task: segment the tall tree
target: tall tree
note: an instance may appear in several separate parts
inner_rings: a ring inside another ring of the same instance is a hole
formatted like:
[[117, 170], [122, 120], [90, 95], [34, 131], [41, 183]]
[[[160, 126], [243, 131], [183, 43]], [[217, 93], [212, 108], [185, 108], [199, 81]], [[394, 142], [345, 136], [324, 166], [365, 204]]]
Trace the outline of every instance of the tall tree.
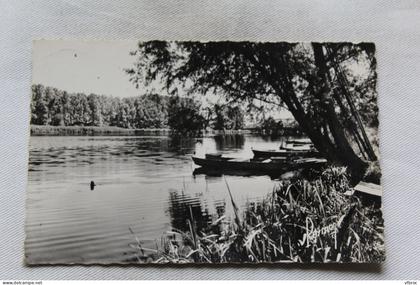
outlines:
[[90, 121], [89, 125], [94, 126], [102, 126], [103, 122], [102, 109], [100, 100], [98, 95], [94, 94], [90, 94], [87, 98], [90, 112]]
[[[321, 153], [330, 160], [348, 166], [354, 181], [359, 180], [367, 167], [367, 162], [357, 155], [352, 142], [357, 140], [353, 128], [347, 122], [354, 118], [343, 116], [344, 113], [354, 114], [354, 110], [349, 109], [344, 99], [338, 96], [333, 96], [334, 87], [344, 85], [339, 79], [335, 63], [342, 67], [349, 67], [345, 76], [356, 77], [356, 74], [349, 74], [352, 70], [351, 64], [374, 62], [374, 44], [338, 44], [332, 43], [318, 44], [263, 43], [241, 42], [171, 42], [154, 41], [139, 43], [135, 54], [137, 58], [134, 68], [127, 70], [133, 84], [149, 84], [156, 80], [161, 81], [170, 94], [176, 94], [182, 85], [187, 92], [205, 94], [212, 91], [223, 95], [231, 102], [244, 102], [251, 105], [257, 100], [281, 106], [286, 106], [304, 131], [310, 138]], [[353, 92], [351, 96], [357, 96], [356, 100], [366, 101], [362, 93]], [[371, 63], [370, 69], [375, 68]], [[363, 126], [357, 125], [359, 129]]]
[[168, 112], [168, 124], [171, 129], [177, 133], [184, 134], [190, 134], [194, 135], [203, 130], [205, 124], [204, 122], [204, 118], [199, 112], [200, 106], [198, 102], [190, 98], [183, 98], [174, 96], [169, 99]]
[[32, 124], [43, 125], [47, 124], [48, 120], [48, 112], [47, 103], [45, 99], [45, 88], [43, 85], [37, 84], [39, 85], [33, 85], [32, 88], [31, 114], [31, 122]]
[[244, 124], [244, 115], [242, 111], [238, 106], [234, 106], [223, 104], [216, 104], [213, 106], [214, 114], [214, 119], [213, 125], [214, 129], [219, 130], [237, 130], [243, 128]]
[[132, 97], [120, 99], [102, 95], [90, 94], [87, 96], [83, 93], [70, 93], [50, 87], [45, 87], [40, 84], [32, 85], [31, 118], [31, 124], [39, 125], [88, 126], [116, 126], [126, 128], [160, 128], [167, 127], [168, 113], [168, 98], [157, 94], [148, 94], [137, 97]]

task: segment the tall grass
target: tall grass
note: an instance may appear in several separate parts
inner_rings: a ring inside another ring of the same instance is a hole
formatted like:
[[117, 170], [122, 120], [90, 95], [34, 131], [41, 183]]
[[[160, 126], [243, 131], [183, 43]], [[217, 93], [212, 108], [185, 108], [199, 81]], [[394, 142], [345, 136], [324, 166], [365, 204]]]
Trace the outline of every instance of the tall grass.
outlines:
[[[329, 167], [316, 178], [310, 181], [303, 179], [291, 181], [281, 181], [276, 184], [271, 194], [260, 203], [249, 203], [241, 216], [231, 195], [235, 217], [231, 221], [222, 216], [201, 232], [197, 230], [192, 212], [187, 219], [189, 230], [185, 232], [174, 229], [162, 236], [155, 249], [144, 249], [138, 239], [132, 246], [138, 250], [138, 260], [159, 263], [178, 263], [267, 262], [380, 262], [384, 260], [383, 220], [380, 210], [372, 206], [364, 207], [358, 198], [350, 195], [350, 190], [345, 168]], [[229, 184], [226, 188], [230, 193]]]

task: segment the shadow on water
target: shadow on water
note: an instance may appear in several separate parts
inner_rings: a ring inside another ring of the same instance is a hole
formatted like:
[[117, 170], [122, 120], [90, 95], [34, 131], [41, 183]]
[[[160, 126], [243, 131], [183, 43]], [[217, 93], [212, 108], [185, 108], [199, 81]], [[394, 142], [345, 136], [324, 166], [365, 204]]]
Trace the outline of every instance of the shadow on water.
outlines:
[[245, 136], [242, 134], [227, 134], [223, 135], [218, 135], [214, 136], [214, 138], [216, 145], [216, 150], [219, 151], [233, 149], [243, 149], [245, 142]]
[[[212, 218], [207, 209], [203, 209], [199, 198], [188, 195], [184, 193], [179, 193], [176, 191], [171, 191], [169, 194], [169, 211], [171, 222], [172, 227], [183, 232], [190, 232], [190, 221], [192, 226], [194, 226], [196, 231], [199, 232], [207, 228], [212, 223]], [[223, 206], [219, 206], [218, 213], [223, 214], [225, 210]]]
[[188, 154], [194, 152], [196, 143], [198, 142], [202, 142], [202, 138], [198, 138], [185, 136], [175, 135], [171, 135], [169, 138], [168, 142], [167, 151], [177, 153], [175, 154], [182, 155]]
[[192, 174], [194, 178], [199, 175], [204, 175], [207, 177], [222, 177], [223, 175], [236, 176], [242, 177], [261, 176], [266, 176], [270, 177], [271, 180], [274, 180], [280, 178], [283, 173], [275, 173], [277, 172], [270, 173], [263, 171], [251, 171], [243, 170], [221, 169], [214, 169], [202, 167], [199, 167], [194, 169]]

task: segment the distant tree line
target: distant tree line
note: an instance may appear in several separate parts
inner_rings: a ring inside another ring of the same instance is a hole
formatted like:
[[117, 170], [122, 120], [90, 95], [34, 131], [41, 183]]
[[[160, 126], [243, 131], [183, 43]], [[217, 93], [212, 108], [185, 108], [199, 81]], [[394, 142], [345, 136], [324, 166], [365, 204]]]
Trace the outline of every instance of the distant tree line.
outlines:
[[46, 87], [40, 84], [34, 84], [32, 88], [31, 115], [31, 124], [38, 125], [65, 126], [114, 126], [124, 128], [170, 128], [178, 132], [186, 132], [211, 128], [217, 130], [238, 130], [244, 128], [244, 112], [237, 106], [215, 104], [203, 107], [200, 101], [190, 98], [174, 96], [164, 96], [156, 94], [149, 94], [136, 97], [120, 98], [94, 94], [71, 93], [51, 87]]
[[154, 94], [128, 98], [116, 98], [102, 95], [78, 93], [70, 93], [58, 89], [37, 84], [32, 86], [31, 119], [31, 123], [37, 125], [70, 126], [115, 126], [125, 128], [162, 128], [167, 126], [167, 106], [168, 98]]

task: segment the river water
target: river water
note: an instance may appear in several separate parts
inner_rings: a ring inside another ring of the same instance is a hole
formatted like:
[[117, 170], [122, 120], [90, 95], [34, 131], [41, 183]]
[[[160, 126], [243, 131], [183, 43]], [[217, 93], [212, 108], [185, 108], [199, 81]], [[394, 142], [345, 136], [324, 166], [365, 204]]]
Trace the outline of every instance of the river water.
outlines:
[[[261, 201], [273, 188], [273, 181], [267, 176], [253, 176], [193, 174], [195, 166], [190, 157], [195, 153], [200, 156], [217, 151], [221, 151], [235, 157], [252, 157], [251, 147], [260, 148], [277, 148], [280, 142], [251, 135], [226, 135], [192, 139], [161, 136], [123, 137], [31, 137], [30, 145], [25, 252], [28, 263], [100, 263], [129, 262], [134, 260], [137, 252], [130, 246], [138, 238], [144, 247], [152, 248], [164, 233], [174, 228], [186, 231], [186, 220], [191, 213], [200, 228], [223, 215], [232, 218], [233, 210], [225, 182], [229, 185], [234, 201], [242, 211], [249, 202]], [[96, 186], [94, 190], [90, 189], [90, 181], [95, 181]]]

